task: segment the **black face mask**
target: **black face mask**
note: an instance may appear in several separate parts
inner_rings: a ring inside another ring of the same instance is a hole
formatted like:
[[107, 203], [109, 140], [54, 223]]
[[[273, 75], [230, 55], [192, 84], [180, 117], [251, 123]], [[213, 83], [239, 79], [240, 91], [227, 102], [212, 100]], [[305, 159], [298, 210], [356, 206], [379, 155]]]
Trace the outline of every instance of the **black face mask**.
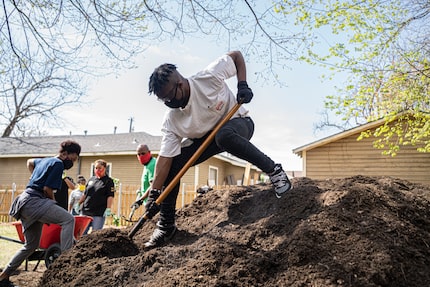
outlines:
[[73, 161], [70, 159], [66, 158], [65, 160], [62, 160], [64, 167], [65, 170], [67, 170], [73, 167]]
[[172, 108], [184, 108], [188, 102], [188, 99], [183, 99], [185, 98], [179, 99], [174, 98], [168, 102], [166, 101], [164, 104], [169, 107]]

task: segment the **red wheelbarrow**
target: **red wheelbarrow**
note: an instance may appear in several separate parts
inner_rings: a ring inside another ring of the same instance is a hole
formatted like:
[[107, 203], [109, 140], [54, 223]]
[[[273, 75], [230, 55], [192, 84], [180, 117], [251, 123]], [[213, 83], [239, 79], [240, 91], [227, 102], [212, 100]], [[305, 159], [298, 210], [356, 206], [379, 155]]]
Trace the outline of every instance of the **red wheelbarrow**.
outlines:
[[[26, 263], [25, 270], [27, 270], [28, 265], [28, 261], [32, 261], [36, 260], [38, 261], [34, 269], [35, 270], [38, 266], [41, 260], [44, 260], [47, 268], [55, 259], [59, 257], [61, 253], [60, 242], [61, 226], [56, 224], [44, 224], [42, 229], [42, 233], [38, 249], [31, 255], [27, 258]], [[74, 236], [75, 240], [79, 240], [82, 236], [84, 232], [93, 219], [88, 216], [74, 216], [75, 220], [74, 232]], [[18, 233], [19, 241], [17, 240], [0, 236], [0, 238], [18, 243], [24, 244], [25, 240], [24, 235], [22, 231], [22, 226], [21, 222], [12, 222], [12, 225], [14, 225]]]

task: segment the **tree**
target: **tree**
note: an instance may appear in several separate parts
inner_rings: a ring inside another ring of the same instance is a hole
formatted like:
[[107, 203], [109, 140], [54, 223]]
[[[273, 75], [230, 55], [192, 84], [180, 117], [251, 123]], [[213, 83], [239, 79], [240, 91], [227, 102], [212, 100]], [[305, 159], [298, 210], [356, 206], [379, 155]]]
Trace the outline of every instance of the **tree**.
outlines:
[[[345, 87], [340, 87], [338, 95], [327, 97], [326, 107], [341, 117], [344, 129], [352, 121], [359, 124], [384, 116], [393, 120], [392, 115], [408, 109], [417, 119], [428, 115], [429, 42], [429, 4], [427, 0], [370, 0], [366, 1], [280, 0], [276, 2], [255, 0], [232, 1], [228, 0], [197, 0], [187, 1], [177, 0], [135, 1], [131, 0], [77, 1], [2, 0], [2, 17], [0, 37], [0, 79], [9, 79], [0, 92], [1, 99], [11, 99], [13, 89], [21, 84], [20, 79], [26, 79], [26, 87], [30, 88], [43, 80], [41, 69], [47, 65], [52, 68], [52, 79], [67, 79], [69, 88], [62, 90], [62, 97], [69, 96], [67, 100], [43, 116], [47, 126], [52, 125], [51, 117], [58, 117], [57, 110], [71, 103], [81, 102], [85, 95], [85, 82], [81, 79], [134, 67], [133, 59], [149, 46], [174, 37], [185, 41], [188, 37], [202, 37], [206, 41], [223, 42], [227, 50], [240, 49], [250, 58], [262, 63], [266, 66], [259, 74], [263, 81], [271, 80], [283, 85], [277, 74], [288, 65], [289, 61], [302, 60], [314, 64], [323, 64], [335, 71], [349, 71], [351, 77]], [[424, 137], [410, 138], [418, 133], [428, 135], [428, 125], [417, 126], [412, 130], [398, 130], [394, 133], [401, 143], [429, 143]], [[8, 123], [15, 118], [9, 115], [0, 125], [11, 130], [4, 134], [11, 134], [17, 125]], [[0, 103], [0, 109], [4, 112], [17, 106], [5, 100]], [[41, 121], [38, 113], [30, 115], [22, 114], [17, 120], [22, 122], [24, 118], [36, 117], [32, 122]], [[58, 94], [48, 92], [48, 86], [43, 93], [55, 98]], [[12, 73], [17, 81], [13, 83], [7, 73]], [[37, 97], [36, 93], [29, 92], [26, 98]]]
[[[29, 122], [40, 122], [42, 116], [47, 128], [57, 122], [50, 119], [58, 118], [61, 108], [84, 99], [86, 86], [79, 80], [117, 71], [122, 68], [134, 68], [133, 59], [148, 47], [173, 37], [185, 39], [190, 36], [204, 37], [205, 41], [224, 42], [227, 49], [241, 49], [245, 54], [266, 64], [266, 69], [260, 73], [263, 79], [272, 79], [278, 82], [277, 68], [284, 68], [288, 59], [294, 59], [296, 48], [300, 46], [304, 40], [299, 33], [288, 30], [285, 19], [274, 12], [272, 1], [242, 1], [220, 0], [183, 1], [175, 0], [139, 1], [127, 0], [87, 1], [72, 0], [64, 1], [14, 0], [2, 0], [0, 40], [0, 75], [2, 82], [0, 109], [8, 115], [1, 118], [0, 126], [4, 128], [3, 136], [8, 136], [15, 132], [22, 134], [25, 119]], [[19, 98], [13, 93], [18, 87], [29, 103], [40, 95], [33, 88], [45, 82], [44, 91], [54, 105], [47, 113], [22, 113], [13, 109], [20, 108], [18, 104], [9, 102], [13, 98]], [[49, 91], [52, 87], [59, 88], [58, 82], [49, 87], [47, 81], [61, 78], [70, 80], [66, 84], [70, 89], [62, 89], [62, 96], [70, 98], [60, 104], [55, 99], [59, 95]], [[48, 78], [40, 77], [46, 64], [51, 67], [52, 75]], [[75, 93], [81, 96], [72, 100]], [[25, 78], [25, 83], [20, 81]]]
[[[120, 1], [111, 1], [107, 5], [93, 1], [10, 1], [2, 0], [2, 17], [0, 39], [0, 100], [2, 137], [7, 137], [13, 134], [20, 135], [29, 135], [37, 131], [43, 133], [43, 128], [61, 125], [62, 119], [59, 113], [62, 107], [79, 103], [85, 94], [87, 81], [83, 81], [85, 76], [103, 75], [103, 71], [112, 71], [121, 64], [130, 68], [132, 57], [144, 49], [139, 38], [145, 30], [142, 20], [142, 4]], [[96, 57], [103, 52], [104, 58]]]
[[[3, 12], [0, 37], [1, 58], [11, 59], [14, 74], [23, 73], [17, 79], [25, 77], [34, 81], [33, 85], [43, 80], [38, 77], [41, 68], [45, 62], [55, 66], [52, 77], [72, 79], [74, 93], [79, 89], [84, 99], [85, 89], [80, 84], [79, 79], [86, 78], [133, 67], [133, 59], [149, 46], [173, 37], [185, 40], [189, 36], [205, 37], [205, 41], [223, 42], [226, 49], [241, 49], [249, 57], [260, 61], [267, 66], [260, 74], [263, 79], [271, 79], [279, 84], [278, 71], [287, 65], [287, 60], [296, 59], [296, 51], [306, 40], [295, 31], [290, 31], [285, 23], [285, 19], [274, 11], [272, 1], [245, 0], [241, 1], [221, 0], [217, 1], [205, 0], [192, 1], [172, 0], [145, 1], [123, 0], [91, 1], [70, 0], [66, 1], [10, 0], [2, 0]], [[5, 135], [10, 135], [20, 121], [32, 118], [40, 119], [39, 114], [22, 114], [18, 117], [4, 117], [0, 125], [6, 127]], [[14, 87], [19, 87], [19, 82], [5, 82], [3, 75], [1, 78], [3, 89], [0, 93], [0, 98], [4, 99], [13, 97], [10, 93]], [[53, 123], [48, 120], [58, 116], [57, 111], [65, 105], [75, 104], [81, 99], [76, 99], [54, 107], [45, 117], [47, 126]], [[9, 104], [0, 107], [4, 111], [14, 114], [13, 108], [17, 106]], [[1, 62], [0, 67], [0, 74], [10, 73], [10, 68]], [[28, 90], [27, 99], [38, 96]], [[53, 97], [57, 97], [53, 93], [49, 93]]]
[[9, 137], [14, 130], [21, 135], [26, 136], [33, 135], [34, 132], [43, 133], [39, 128], [46, 125], [47, 120], [50, 126], [57, 125], [58, 121], [55, 110], [63, 106], [78, 103], [83, 94], [75, 88], [79, 85], [73, 81], [73, 79], [65, 75], [61, 75], [58, 65], [54, 63], [49, 63], [40, 68], [39, 66], [37, 75], [31, 75], [27, 69], [14, 69], [13, 67], [4, 73], [3, 80], [0, 84], [0, 97], [2, 101], [0, 118], [0, 122], [6, 123], [1, 137]]
[[[374, 146], [384, 149], [384, 153], [395, 155], [402, 145], [415, 145], [418, 151], [430, 152], [430, 96], [430, 66], [429, 62], [430, 50], [430, 4], [427, 0], [397, 1], [374, 0], [364, 1], [356, 0], [342, 1], [338, 0], [329, 2], [316, 0], [306, 1], [286, 0], [279, 4], [277, 11], [288, 17], [295, 16], [297, 25], [303, 25], [308, 38], [316, 39], [303, 59], [314, 64], [319, 63], [329, 67], [335, 71], [348, 71], [350, 75], [347, 85], [338, 89], [337, 95], [328, 96], [326, 100], [326, 108], [339, 116], [343, 124], [337, 124], [329, 120], [322, 122], [318, 127], [341, 126], [346, 129], [352, 125], [361, 124], [381, 118], [385, 118], [385, 124], [374, 132], [366, 131], [361, 137], [375, 136]], [[337, 35], [335, 37], [323, 37], [321, 33]]]

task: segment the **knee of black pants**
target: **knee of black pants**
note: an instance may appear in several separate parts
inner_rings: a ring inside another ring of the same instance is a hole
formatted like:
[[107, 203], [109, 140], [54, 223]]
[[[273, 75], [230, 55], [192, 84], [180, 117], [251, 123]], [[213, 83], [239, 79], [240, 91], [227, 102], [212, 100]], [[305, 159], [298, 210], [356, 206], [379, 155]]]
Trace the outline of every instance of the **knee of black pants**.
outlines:
[[228, 145], [229, 139], [233, 134], [230, 130], [226, 129], [220, 129], [216, 135], [214, 140], [218, 147], [223, 148], [227, 145]]
[[226, 123], [218, 132], [215, 136], [215, 141], [218, 147], [224, 150], [228, 150], [229, 148], [233, 148], [239, 145], [245, 141], [243, 140], [250, 140], [253, 134], [254, 130], [254, 126], [253, 122], [251, 118], [235, 118]]

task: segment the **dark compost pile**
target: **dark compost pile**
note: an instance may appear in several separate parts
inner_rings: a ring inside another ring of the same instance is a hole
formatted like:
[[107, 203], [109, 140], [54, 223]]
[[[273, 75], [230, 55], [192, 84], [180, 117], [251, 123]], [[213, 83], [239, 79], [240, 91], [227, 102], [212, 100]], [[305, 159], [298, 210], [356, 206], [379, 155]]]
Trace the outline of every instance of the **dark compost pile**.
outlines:
[[62, 254], [44, 273], [38, 284], [42, 286], [161, 286], [165, 287], [176, 286], [247, 286], [391, 286], [430, 286], [430, 187], [388, 177], [371, 177], [355, 176], [349, 178], [322, 180], [303, 178], [294, 179], [294, 189], [280, 199], [276, 198], [271, 186], [263, 184], [214, 190], [196, 198], [193, 203], [177, 211], [177, 222], [178, 230], [172, 241], [160, 248], [144, 250], [143, 245], [154, 230], [156, 219], [149, 220], [131, 241], [128, 237], [129, 228], [123, 229], [110, 228], [95, 232], [83, 238], [70, 250]]

